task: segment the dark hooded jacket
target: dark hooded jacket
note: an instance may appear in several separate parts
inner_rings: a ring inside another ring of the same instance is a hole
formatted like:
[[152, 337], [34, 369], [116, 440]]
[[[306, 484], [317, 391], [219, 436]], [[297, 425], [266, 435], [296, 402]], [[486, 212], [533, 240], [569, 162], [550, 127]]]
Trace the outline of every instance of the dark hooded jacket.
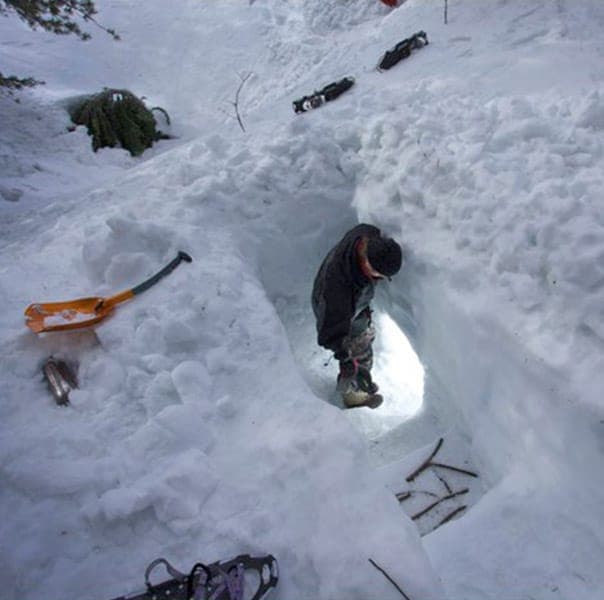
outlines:
[[375, 283], [362, 273], [356, 256], [356, 244], [361, 237], [381, 237], [381, 231], [372, 225], [360, 224], [345, 234], [341, 241], [329, 252], [320, 267], [315, 279], [312, 294], [312, 305], [316, 320], [319, 345], [333, 351], [337, 358], [343, 354], [342, 341], [349, 334], [352, 321], [364, 310], [368, 307], [374, 295]]

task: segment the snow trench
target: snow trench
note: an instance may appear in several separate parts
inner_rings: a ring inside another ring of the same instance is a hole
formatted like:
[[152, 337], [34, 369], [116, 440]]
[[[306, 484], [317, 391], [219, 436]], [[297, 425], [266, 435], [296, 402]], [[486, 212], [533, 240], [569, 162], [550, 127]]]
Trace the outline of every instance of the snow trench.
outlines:
[[[268, 233], [264, 230], [258, 254], [259, 276], [282, 322], [301, 373], [314, 394], [326, 402], [339, 405], [334, 393], [336, 366], [316, 343], [310, 296], [313, 277], [326, 251], [356, 222], [368, 220], [390, 234], [399, 235], [407, 253], [404, 267], [391, 283], [381, 287], [374, 303], [378, 320], [385, 315], [404, 333], [424, 369], [423, 392], [414, 412], [405, 415], [389, 409], [407, 390], [389, 384], [383, 409], [341, 412], [366, 439], [371, 461], [385, 485], [400, 497], [409, 491], [418, 495], [400, 505], [411, 517], [430, 504], [419, 494], [430, 494], [433, 499], [454, 496], [416, 522], [429, 556], [447, 588], [479, 598], [497, 594], [503, 586], [518, 597], [544, 585], [543, 580], [557, 581], [560, 589], [573, 590], [576, 572], [549, 559], [553, 545], [561, 550], [557, 557], [573, 552], [574, 545], [601, 511], [592, 503], [601, 493], [591, 476], [598, 453], [594, 425], [598, 420], [587, 405], [578, 405], [567, 381], [514, 331], [514, 309], [497, 304], [497, 311], [487, 304], [489, 295], [467, 294], [462, 270], [433, 262], [415, 246], [405, 245], [404, 228], [369, 202], [368, 191], [380, 190], [362, 179], [369, 170], [355, 152], [362, 140], [345, 136], [335, 155], [336, 172], [341, 171], [342, 181], [327, 193], [322, 186], [309, 190], [309, 209], [293, 216], [285, 207], [274, 211], [275, 227]], [[444, 440], [439, 460], [479, 476], [433, 469], [411, 485], [404, 478], [427, 457], [440, 438]], [[375, 373], [379, 383], [388, 374], [379, 367], [389, 349], [379, 346], [386, 329], [381, 326], [376, 343]], [[593, 577], [597, 573], [596, 560], [585, 550], [582, 576]], [[460, 539], [474, 539], [477, 543], [460, 548], [453, 561], [445, 550]], [[529, 560], [535, 569], [520, 581], [514, 574]], [[565, 507], [573, 503], [590, 508], [571, 518]], [[438, 525], [458, 509], [455, 522], [445, 529]], [[497, 580], [491, 577], [499, 563], [510, 566]], [[561, 539], [551, 527], [553, 522], [567, 533]], [[493, 535], [480, 542], [480, 531], [489, 529]], [[493, 550], [492, 539], [507, 539]], [[299, 216], [313, 215], [308, 221]]]

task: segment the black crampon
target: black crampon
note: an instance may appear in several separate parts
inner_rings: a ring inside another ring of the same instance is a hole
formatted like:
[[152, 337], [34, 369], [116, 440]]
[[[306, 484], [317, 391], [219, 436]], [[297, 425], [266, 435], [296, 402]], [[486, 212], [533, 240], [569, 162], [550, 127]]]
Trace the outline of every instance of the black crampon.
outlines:
[[403, 59], [408, 57], [411, 54], [412, 50], [420, 48], [428, 44], [427, 34], [423, 31], [419, 31], [410, 37], [403, 40], [398, 43], [390, 50], [386, 51], [378, 65], [378, 70], [385, 70], [389, 69]]
[[[263, 600], [278, 581], [278, 565], [276, 559], [271, 555], [256, 557], [248, 555], [240, 555], [230, 560], [207, 565], [200, 563], [195, 564], [188, 575], [177, 570], [164, 558], [155, 559], [145, 570], [145, 590], [113, 599], [114, 600], [241, 600], [245, 598], [251, 600]], [[151, 584], [150, 579], [151, 572], [159, 565], [164, 565], [171, 578], [158, 584]], [[254, 590], [253, 596], [249, 594]]]

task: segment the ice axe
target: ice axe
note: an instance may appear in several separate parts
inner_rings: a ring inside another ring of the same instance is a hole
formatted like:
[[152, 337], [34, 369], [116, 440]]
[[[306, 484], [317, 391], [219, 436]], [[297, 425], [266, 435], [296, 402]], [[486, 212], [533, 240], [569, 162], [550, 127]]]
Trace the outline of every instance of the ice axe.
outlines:
[[183, 261], [192, 263], [192, 258], [185, 252], [179, 251], [177, 257], [157, 273], [137, 286], [107, 298], [99, 297], [89, 297], [70, 301], [49, 303], [35, 303], [28, 306], [25, 311], [26, 324], [34, 333], [69, 330], [87, 327], [97, 323], [110, 314], [117, 305], [145, 291], [171, 272]]

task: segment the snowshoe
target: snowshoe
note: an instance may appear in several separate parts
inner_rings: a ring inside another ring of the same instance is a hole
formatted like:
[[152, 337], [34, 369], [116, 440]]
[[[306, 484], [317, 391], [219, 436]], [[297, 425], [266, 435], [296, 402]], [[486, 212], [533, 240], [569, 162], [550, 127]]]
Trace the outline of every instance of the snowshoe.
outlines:
[[[256, 557], [248, 555], [240, 555], [226, 562], [217, 562], [207, 565], [200, 563], [195, 564], [188, 575], [177, 570], [166, 560], [162, 558], [157, 559], [148, 566], [145, 573], [146, 590], [121, 597], [112, 600], [263, 600], [278, 581], [278, 565], [276, 559], [271, 555]], [[161, 583], [153, 585], [150, 582], [150, 574], [159, 565], [164, 565], [171, 578]]]
[[428, 44], [427, 34], [423, 31], [419, 31], [414, 35], [399, 42], [390, 50], [386, 51], [378, 65], [378, 70], [385, 70], [389, 69], [403, 59], [408, 57], [414, 49], [420, 48]]
[[312, 94], [293, 101], [293, 108], [295, 113], [305, 112], [319, 107], [326, 103], [335, 99], [353, 86], [355, 80], [351, 77], [346, 77], [336, 82], [332, 82], [320, 90], [316, 91]]
[[69, 404], [69, 394], [71, 390], [78, 387], [77, 378], [71, 367], [64, 361], [56, 359], [51, 356], [46, 361], [42, 369], [45, 378], [48, 384], [50, 390], [57, 404], [63, 406]]

